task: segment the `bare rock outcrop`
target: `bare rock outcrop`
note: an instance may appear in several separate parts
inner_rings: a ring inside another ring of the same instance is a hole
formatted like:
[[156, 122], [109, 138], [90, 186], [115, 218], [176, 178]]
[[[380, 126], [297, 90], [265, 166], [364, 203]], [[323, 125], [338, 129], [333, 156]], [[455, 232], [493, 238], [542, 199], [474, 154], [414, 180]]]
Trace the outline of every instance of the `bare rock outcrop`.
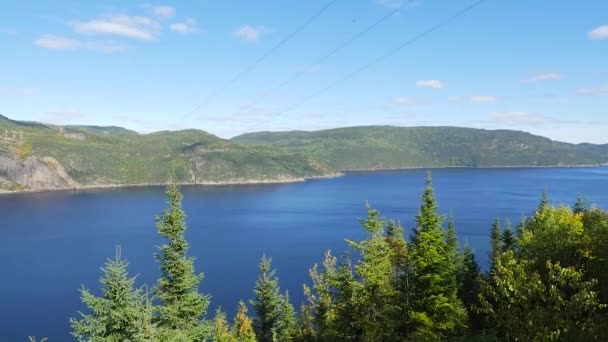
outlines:
[[24, 159], [21, 159], [14, 156], [0, 154], [0, 188], [7, 190], [46, 190], [76, 188], [80, 187], [79, 183], [72, 179], [61, 164], [53, 158], [49, 157], [40, 158], [31, 156]]

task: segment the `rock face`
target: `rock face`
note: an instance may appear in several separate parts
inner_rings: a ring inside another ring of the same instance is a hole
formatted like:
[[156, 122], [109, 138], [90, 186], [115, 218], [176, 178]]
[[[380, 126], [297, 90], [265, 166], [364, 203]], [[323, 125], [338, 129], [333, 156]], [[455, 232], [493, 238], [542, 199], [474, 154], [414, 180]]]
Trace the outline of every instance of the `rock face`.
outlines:
[[11, 156], [4, 155], [0, 155], [0, 189], [9, 190], [46, 190], [74, 188], [81, 186], [69, 176], [62, 165], [58, 161], [50, 157], [37, 158], [39, 157], [30, 157], [23, 159]]

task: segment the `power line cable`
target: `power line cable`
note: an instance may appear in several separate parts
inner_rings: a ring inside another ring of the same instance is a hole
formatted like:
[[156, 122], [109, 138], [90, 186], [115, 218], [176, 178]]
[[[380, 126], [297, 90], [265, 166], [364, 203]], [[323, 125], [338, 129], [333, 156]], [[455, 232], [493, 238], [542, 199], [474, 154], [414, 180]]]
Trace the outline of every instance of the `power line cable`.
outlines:
[[284, 38], [262, 55], [249, 66], [239, 72], [223, 86], [208, 96], [195, 108], [184, 116], [184, 119], [209, 104], [214, 99], [225, 92], [228, 88], [237, 82], [243, 77], [252, 71], [277, 50], [283, 46], [299, 33], [305, 29], [326, 11], [335, 4], [339, 0], [332, 0], [327, 3], [293, 31], [284, 37]]
[[274, 115], [276, 117], [280, 116], [299, 107], [312, 99], [321, 95], [330, 90], [338, 85], [347, 81], [373, 66], [394, 55], [409, 46], [419, 41], [427, 36], [444, 27], [487, 1], [488, 0], [478, 0], [446, 18], [433, 25], [429, 28], [421, 32], [394, 48], [379, 56], [351, 72], [343, 77], [316, 91], [293, 104], [286, 107], [286, 108]]
[[[367, 27], [353, 35], [348, 39], [325, 54], [319, 57], [312, 62], [307, 64], [310, 66], [317, 66], [323, 63], [339, 52], [367, 34], [373, 30], [378, 26], [398, 13], [402, 10], [401, 6], [393, 10], [384, 15]], [[278, 89], [284, 87], [300, 78], [305, 72], [296, 72], [278, 84], [273, 89]], [[244, 106], [250, 109], [261, 100], [255, 100]]]

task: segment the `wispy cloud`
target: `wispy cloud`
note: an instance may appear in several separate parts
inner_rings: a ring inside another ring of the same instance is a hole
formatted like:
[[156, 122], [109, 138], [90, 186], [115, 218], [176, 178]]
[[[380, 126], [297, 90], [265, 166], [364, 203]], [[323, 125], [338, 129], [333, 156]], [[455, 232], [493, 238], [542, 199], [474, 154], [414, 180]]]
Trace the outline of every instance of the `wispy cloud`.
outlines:
[[236, 29], [232, 34], [237, 38], [241, 39], [250, 43], [254, 43], [260, 40], [266, 33], [270, 32], [270, 30], [262, 26], [257, 26], [257, 27], [246, 25]]
[[105, 53], [112, 53], [126, 50], [125, 46], [113, 42], [97, 41], [84, 41], [57, 36], [47, 34], [35, 40], [34, 44], [39, 47], [54, 50], [72, 50], [81, 49]]
[[576, 90], [576, 93], [580, 95], [588, 95], [592, 96], [607, 95], [608, 93], [608, 86], [597, 86], [599, 87], [585, 88], [581, 88]]
[[419, 105], [423, 103], [421, 100], [409, 97], [398, 97], [393, 100], [394, 105], [395, 104], [401, 106], [415, 106]]
[[87, 35], [111, 35], [149, 41], [155, 40], [161, 32], [161, 26], [157, 21], [147, 17], [122, 15], [109, 15], [101, 18], [83, 22], [78, 21], [73, 23], [72, 26], [75, 32]]
[[449, 95], [448, 100], [452, 102], [460, 102], [481, 103], [492, 103], [498, 101], [498, 99], [496, 96], [484, 95], [473, 95], [471, 96], [450, 96]]
[[38, 90], [33, 89], [29, 89], [11, 88], [0, 88], [0, 94], [16, 95], [21, 96], [34, 96], [39, 94]]
[[518, 111], [514, 111], [512, 112], [501, 112], [489, 114], [494, 122], [500, 124], [514, 126], [539, 126], [558, 122], [554, 119], [544, 115]]
[[163, 5], [159, 5], [161, 6], [147, 6], [152, 14], [157, 17], [162, 18], [171, 18], [175, 16], [176, 11], [174, 7]]
[[170, 25], [170, 29], [175, 32], [183, 34], [187, 34], [196, 32], [197, 30], [197, 22], [195, 19], [189, 18], [184, 22], [180, 23], [174, 23]]
[[441, 89], [445, 87], [445, 83], [439, 80], [421, 80], [416, 82], [416, 86], [418, 87], [422, 87], [436, 89]]
[[589, 39], [598, 40], [608, 39], [608, 25], [603, 25], [594, 29], [588, 33], [588, 35]]
[[558, 80], [563, 78], [563, 75], [560, 74], [555, 72], [547, 72], [549, 73], [545, 73], [534, 75], [521, 81], [523, 83], [534, 83], [553, 80]]

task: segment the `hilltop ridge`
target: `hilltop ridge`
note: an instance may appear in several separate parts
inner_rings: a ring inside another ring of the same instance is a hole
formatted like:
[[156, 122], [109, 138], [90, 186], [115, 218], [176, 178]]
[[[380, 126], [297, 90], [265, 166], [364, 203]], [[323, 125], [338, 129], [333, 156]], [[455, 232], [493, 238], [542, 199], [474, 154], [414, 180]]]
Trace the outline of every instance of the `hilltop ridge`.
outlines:
[[188, 184], [260, 183], [302, 181], [309, 178], [336, 176], [343, 171], [421, 167], [492, 167], [515, 166], [569, 166], [602, 164], [608, 162], [608, 145], [572, 144], [557, 142], [525, 132], [504, 130], [487, 130], [457, 127], [410, 127], [376, 126], [349, 127], [318, 131], [264, 132], [248, 133], [229, 139], [223, 139], [201, 130], [162, 131], [146, 134], [115, 126], [63, 126], [33, 122], [16, 121], [0, 115], [0, 190], [8, 191], [68, 189], [153, 184], [165, 184], [170, 170], [174, 171], [180, 183]]

